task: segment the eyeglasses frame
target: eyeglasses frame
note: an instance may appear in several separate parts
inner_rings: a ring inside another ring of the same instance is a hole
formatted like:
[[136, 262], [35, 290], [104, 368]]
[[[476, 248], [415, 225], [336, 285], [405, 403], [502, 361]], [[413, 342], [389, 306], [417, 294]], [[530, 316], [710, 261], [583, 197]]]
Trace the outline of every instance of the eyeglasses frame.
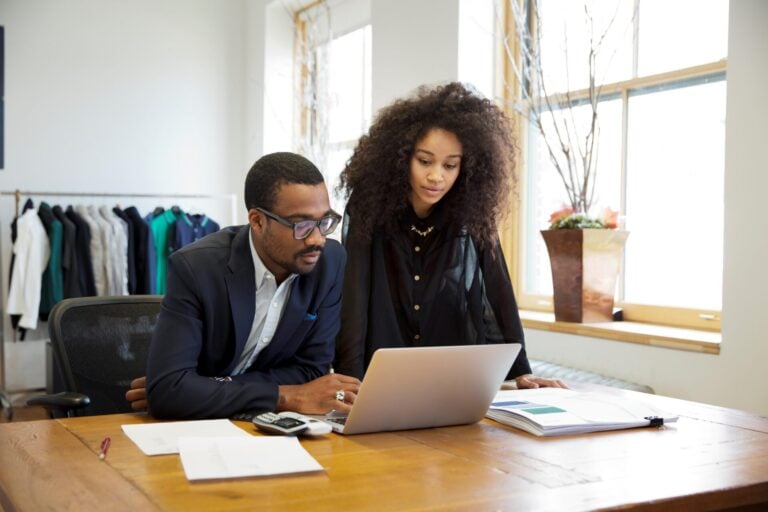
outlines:
[[[262, 213], [269, 218], [272, 219], [281, 224], [292, 229], [293, 238], [297, 240], [304, 240], [309, 237], [316, 228], [320, 230], [320, 225], [325, 219], [330, 218], [336, 219], [336, 222], [330, 230], [325, 233], [320, 231], [320, 234], [325, 237], [333, 232], [342, 218], [341, 215], [332, 210], [329, 215], [325, 215], [320, 219], [315, 220], [309, 219], [303, 220], [296, 222], [292, 222], [272, 212], [260, 207], [254, 207], [254, 209]], [[296, 236], [296, 225], [303, 222], [313, 222], [314, 226], [308, 231], [307, 235], [301, 238]]]

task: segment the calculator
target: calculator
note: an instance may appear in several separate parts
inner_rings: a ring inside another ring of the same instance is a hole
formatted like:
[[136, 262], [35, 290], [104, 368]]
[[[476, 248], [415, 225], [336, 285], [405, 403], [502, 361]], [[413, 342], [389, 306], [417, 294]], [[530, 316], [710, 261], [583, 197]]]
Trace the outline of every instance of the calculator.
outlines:
[[302, 418], [291, 415], [286, 415], [282, 413], [265, 412], [254, 416], [252, 422], [261, 430], [266, 432], [287, 435], [296, 435], [306, 431], [309, 427], [309, 421]]

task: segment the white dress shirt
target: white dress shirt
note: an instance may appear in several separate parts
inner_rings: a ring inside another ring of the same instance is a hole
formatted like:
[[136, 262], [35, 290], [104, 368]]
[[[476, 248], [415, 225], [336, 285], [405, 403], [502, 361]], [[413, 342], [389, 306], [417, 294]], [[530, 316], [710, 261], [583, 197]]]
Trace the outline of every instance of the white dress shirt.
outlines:
[[128, 229], [124, 220], [120, 218], [108, 206], [102, 206], [97, 208], [102, 220], [106, 222], [105, 229], [109, 229], [109, 235], [107, 238], [109, 245], [106, 270], [108, 275], [109, 295], [128, 295], [128, 258], [127, 254], [128, 246]]
[[240, 374], [252, 365], [259, 353], [269, 345], [277, 328], [290, 295], [291, 286], [298, 274], [292, 274], [277, 287], [274, 275], [267, 269], [254, 248], [251, 231], [249, 228], [249, 244], [255, 271], [255, 313], [252, 325], [245, 347], [238, 363], [233, 372], [234, 376]]
[[17, 218], [17, 237], [13, 247], [15, 258], [13, 273], [10, 285], [7, 309], [7, 313], [21, 315], [19, 326], [29, 329], [33, 329], [37, 327], [41, 297], [42, 275], [46, 268], [50, 257], [50, 246], [48, 236], [35, 208], [30, 208]]
[[89, 249], [93, 268], [95, 289], [98, 296], [103, 296], [108, 295], [107, 280], [105, 260], [105, 252], [109, 249], [103, 246], [102, 226], [93, 217], [91, 212], [85, 205], [77, 205], [74, 209], [86, 222], [90, 228], [91, 236]]

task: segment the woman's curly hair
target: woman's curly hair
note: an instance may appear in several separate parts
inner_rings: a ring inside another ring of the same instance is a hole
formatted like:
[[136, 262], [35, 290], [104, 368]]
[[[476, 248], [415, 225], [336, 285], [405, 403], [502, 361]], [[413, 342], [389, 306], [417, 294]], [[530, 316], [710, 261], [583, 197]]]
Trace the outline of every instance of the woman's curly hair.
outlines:
[[433, 88], [420, 87], [414, 97], [398, 100], [380, 111], [367, 134], [362, 136], [342, 174], [339, 187], [349, 198], [348, 209], [353, 215], [362, 235], [369, 239], [378, 228], [393, 229], [409, 206], [410, 186], [410, 164], [415, 145], [432, 129], [438, 128], [455, 134], [462, 145], [462, 157], [459, 175], [451, 190], [442, 200], [447, 220], [456, 225], [463, 226], [482, 246], [496, 239], [498, 223], [504, 212], [513, 181], [514, 148], [509, 120], [502, 110], [472, 89], [460, 83], [455, 82]]

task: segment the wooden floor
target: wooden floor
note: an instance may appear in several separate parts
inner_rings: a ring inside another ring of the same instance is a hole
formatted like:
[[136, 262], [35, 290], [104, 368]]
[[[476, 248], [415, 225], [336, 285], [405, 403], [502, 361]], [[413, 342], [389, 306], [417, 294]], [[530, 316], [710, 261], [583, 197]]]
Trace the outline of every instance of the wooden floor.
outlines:
[[[37, 406], [30, 407], [25, 405], [27, 398], [35, 394], [40, 394], [45, 392], [43, 390], [35, 392], [15, 394], [13, 398], [12, 416], [10, 420], [14, 422], [49, 419], [49, 416], [44, 408]], [[8, 411], [4, 409], [0, 411], [0, 423], [5, 423], [9, 421], [8, 416]]]

